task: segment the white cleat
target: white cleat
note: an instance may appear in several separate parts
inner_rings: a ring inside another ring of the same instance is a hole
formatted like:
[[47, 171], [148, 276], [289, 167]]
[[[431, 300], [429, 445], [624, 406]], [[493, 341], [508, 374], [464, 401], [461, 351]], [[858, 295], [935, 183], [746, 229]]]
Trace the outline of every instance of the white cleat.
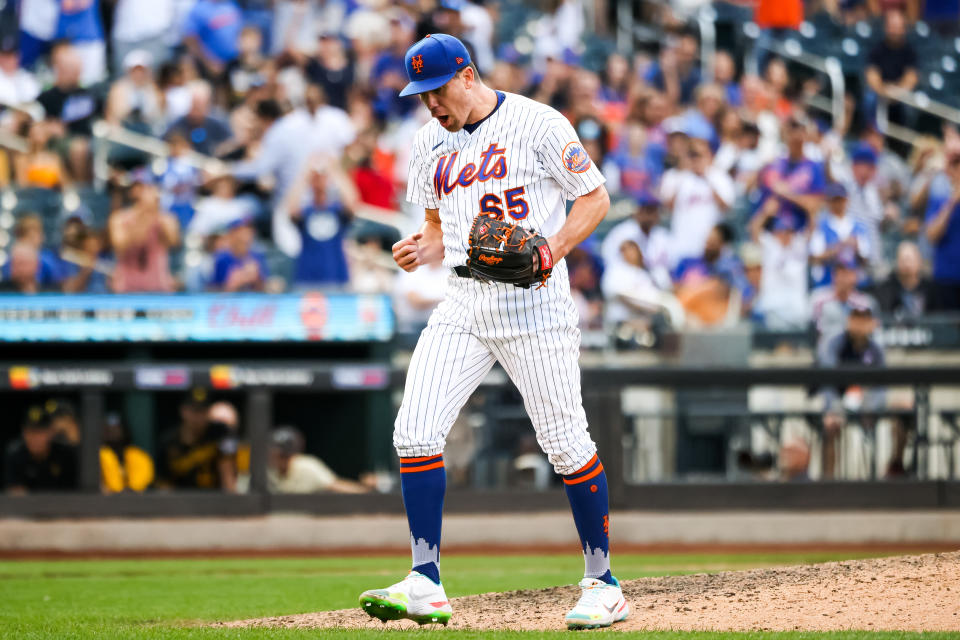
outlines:
[[593, 578], [583, 578], [579, 583], [582, 593], [578, 602], [565, 618], [568, 629], [589, 629], [610, 626], [614, 623], [626, 619], [629, 613], [629, 607], [624, 598], [618, 581], [614, 578], [615, 584], [609, 584]]
[[452, 609], [442, 586], [435, 583], [429, 578], [417, 572], [412, 571], [403, 580], [384, 589], [368, 590], [361, 594], [360, 599], [361, 608], [369, 615], [384, 622], [404, 618], [412, 620], [419, 624], [438, 623], [446, 626], [452, 616]]

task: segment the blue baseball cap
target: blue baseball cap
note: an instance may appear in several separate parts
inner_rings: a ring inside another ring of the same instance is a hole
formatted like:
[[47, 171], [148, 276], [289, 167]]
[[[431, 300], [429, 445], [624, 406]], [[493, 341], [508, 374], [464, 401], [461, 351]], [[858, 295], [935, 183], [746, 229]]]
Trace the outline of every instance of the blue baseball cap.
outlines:
[[661, 203], [659, 199], [654, 194], [644, 188], [635, 196], [635, 200], [638, 207], [659, 207]]
[[400, 97], [418, 94], [436, 89], [448, 82], [459, 71], [471, 63], [470, 54], [462, 42], [455, 37], [443, 33], [428, 35], [410, 47], [405, 54], [405, 66], [409, 82], [400, 93]]
[[842, 183], [832, 182], [826, 185], [824, 192], [825, 197], [829, 199], [838, 198], [848, 198], [848, 191]]
[[873, 147], [865, 143], [861, 143], [856, 146], [852, 152], [851, 157], [853, 163], [861, 163], [873, 165], [877, 164], [878, 157]]

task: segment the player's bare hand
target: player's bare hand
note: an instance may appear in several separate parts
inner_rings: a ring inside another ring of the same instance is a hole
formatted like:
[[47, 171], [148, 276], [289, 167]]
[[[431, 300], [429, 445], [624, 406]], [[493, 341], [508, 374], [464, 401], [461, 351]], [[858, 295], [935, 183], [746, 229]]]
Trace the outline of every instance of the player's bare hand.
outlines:
[[395, 243], [392, 248], [393, 259], [399, 267], [409, 272], [415, 271], [422, 263], [419, 244], [419, 240], [423, 237], [422, 233], [416, 233]]

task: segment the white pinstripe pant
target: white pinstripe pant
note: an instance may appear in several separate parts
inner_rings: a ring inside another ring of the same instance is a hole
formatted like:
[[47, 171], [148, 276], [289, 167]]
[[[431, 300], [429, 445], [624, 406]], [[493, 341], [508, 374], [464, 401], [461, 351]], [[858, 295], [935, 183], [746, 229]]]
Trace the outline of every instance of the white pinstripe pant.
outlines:
[[442, 452], [448, 434], [460, 410], [494, 364], [498, 360], [521, 393], [540, 445], [558, 474], [570, 474], [583, 466], [597, 450], [589, 435], [581, 398], [579, 359], [580, 338], [576, 309], [570, 294], [565, 262], [559, 263], [547, 287], [524, 289], [501, 283], [484, 283], [451, 275], [445, 299], [432, 314], [426, 329], [421, 334], [409, 367], [401, 406], [395, 424], [394, 445], [401, 457], [431, 456]]

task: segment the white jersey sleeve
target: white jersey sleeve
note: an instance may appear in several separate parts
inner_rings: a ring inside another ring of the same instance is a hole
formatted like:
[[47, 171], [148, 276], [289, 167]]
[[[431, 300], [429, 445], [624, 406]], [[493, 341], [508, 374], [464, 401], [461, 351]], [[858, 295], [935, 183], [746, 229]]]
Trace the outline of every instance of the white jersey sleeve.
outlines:
[[426, 143], [433, 141], [429, 139], [430, 128], [425, 127], [415, 137], [409, 164], [406, 199], [413, 204], [420, 205], [427, 209], [439, 209], [440, 203], [436, 192], [432, 187], [431, 167], [427, 161]]
[[560, 114], [555, 112], [536, 147], [537, 157], [545, 169], [559, 184], [565, 198], [570, 201], [591, 192], [604, 183], [605, 179], [596, 165], [588, 155], [571, 124]]

